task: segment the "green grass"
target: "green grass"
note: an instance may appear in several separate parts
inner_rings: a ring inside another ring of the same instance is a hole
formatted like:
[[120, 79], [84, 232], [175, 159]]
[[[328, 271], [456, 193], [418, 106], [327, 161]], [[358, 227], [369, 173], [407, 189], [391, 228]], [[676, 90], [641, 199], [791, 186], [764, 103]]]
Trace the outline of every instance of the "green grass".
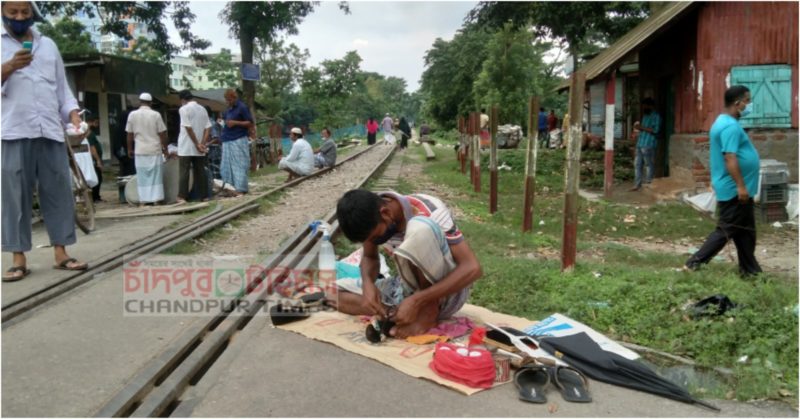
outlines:
[[[647, 252], [625, 244], [626, 240], [652, 241], [658, 239], [669, 241], [683, 240], [698, 246], [714, 227], [714, 221], [681, 204], [670, 204], [639, 208], [602, 202], [579, 201], [578, 263], [573, 272], [561, 273], [559, 257], [563, 203], [564, 150], [545, 150], [540, 153], [534, 205], [534, 233], [520, 233], [525, 158], [522, 149], [499, 152], [499, 161], [511, 166], [513, 170], [499, 172], [499, 211], [491, 216], [488, 211], [488, 170], [483, 165], [482, 194], [474, 193], [467, 176], [461, 174], [453, 153], [437, 153], [437, 160], [428, 164], [424, 170], [431, 182], [449, 187], [458, 198], [448, 203], [463, 215], [456, 221], [484, 267], [484, 276], [474, 286], [471, 302], [497, 311], [538, 320], [557, 311], [574, 318], [613, 338], [692, 358], [702, 367], [724, 367], [734, 371], [733, 380], [719, 388], [705, 391], [702, 397], [725, 397], [730, 391], [740, 400], [763, 398], [781, 399], [781, 392], [790, 391], [792, 403], [796, 402], [798, 367], [798, 319], [792, 310], [798, 302], [797, 278], [768, 273], [755, 280], [742, 280], [736, 273], [735, 263], [715, 261], [699, 272], [689, 273], [675, 271], [688, 256], [669, 252]], [[691, 321], [682, 308], [686, 303], [719, 293], [725, 294], [744, 307], [726, 316]], [[623, 223], [626, 215], [636, 215], [635, 223]], [[743, 355], [749, 356], [746, 363], [736, 362]], [[762, 234], [774, 234], [762, 226]]]

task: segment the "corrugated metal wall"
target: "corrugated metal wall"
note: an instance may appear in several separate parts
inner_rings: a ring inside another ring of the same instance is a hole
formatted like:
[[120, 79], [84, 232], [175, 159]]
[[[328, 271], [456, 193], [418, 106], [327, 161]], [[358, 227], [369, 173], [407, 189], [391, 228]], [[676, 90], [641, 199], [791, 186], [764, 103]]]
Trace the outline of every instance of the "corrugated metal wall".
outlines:
[[[692, 122], [688, 119], [676, 123], [679, 132], [707, 131], [724, 105], [725, 80], [732, 66], [767, 64], [790, 64], [792, 68], [792, 90], [795, 95], [792, 99], [792, 127], [798, 127], [798, 109], [797, 102], [798, 74], [798, 2], [746, 2], [740, 3], [720, 2], [703, 4], [698, 13], [697, 24], [697, 69], [703, 72], [702, 109], [697, 109], [698, 117]], [[682, 97], [680, 101], [683, 105], [687, 105], [690, 98]], [[688, 70], [688, 63], [682, 63], [682, 71]]]

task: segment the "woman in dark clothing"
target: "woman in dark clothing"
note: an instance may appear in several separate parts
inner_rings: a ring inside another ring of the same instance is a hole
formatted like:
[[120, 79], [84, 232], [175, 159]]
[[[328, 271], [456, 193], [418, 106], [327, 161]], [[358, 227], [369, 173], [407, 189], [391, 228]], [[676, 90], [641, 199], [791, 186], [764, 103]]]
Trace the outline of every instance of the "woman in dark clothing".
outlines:
[[401, 137], [400, 148], [405, 149], [408, 144], [408, 140], [411, 136], [411, 130], [409, 125], [405, 117], [401, 117], [399, 124], [399, 129], [402, 133]]
[[94, 169], [98, 179], [98, 182], [96, 186], [92, 188], [92, 198], [94, 202], [102, 202], [100, 190], [103, 180], [102, 174], [103, 166], [102, 157], [103, 151], [102, 146], [98, 140], [95, 132], [99, 124], [99, 120], [95, 117], [89, 120], [90, 131], [87, 137], [90, 148], [90, 152], [94, 165]]

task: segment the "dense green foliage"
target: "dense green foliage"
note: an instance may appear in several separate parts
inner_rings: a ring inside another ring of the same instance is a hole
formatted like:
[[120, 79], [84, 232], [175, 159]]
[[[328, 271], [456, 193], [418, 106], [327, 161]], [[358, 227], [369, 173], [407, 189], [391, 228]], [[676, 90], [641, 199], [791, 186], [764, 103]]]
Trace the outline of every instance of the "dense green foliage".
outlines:
[[93, 53], [97, 51], [92, 42], [90, 35], [85, 30], [85, 26], [78, 21], [68, 18], [64, 18], [58, 20], [54, 25], [48, 22], [41, 23], [37, 27], [41, 34], [50, 38], [55, 42], [58, 47], [59, 51], [62, 55], [77, 55]]
[[[99, 16], [102, 23], [101, 32], [114, 34], [126, 40], [131, 40], [131, 36], [128, 31], [128, 18], [146, 24], [155, 37], [150, 46], [166, 57], [166, 61], [181, 50], [189, 50], [193, 52], [209, 47], [211, 43], [194, 35], [190, 31], [191, 24], [195, 21], [195, 16], [189, 8], [189, 1], [166, 1], [162, 2], [150, 1], [145, 2], [133, 1], [88, 1], [74, 2], [52, 1], [37, 2], [43, 14], [70, 17], [76, 16], [80, 11], [90, 17]], [[167, 18], [171, 20], [178, 31], [183, 44], [179, 46], [170, 42], [166, 24]]]
[[219, 53], [212, 56], [206, 64], [207, 75], [210, 81], [213, 81], [216, 86], [222, 88], [230, 88], [236, 86], [239, 81], [238, 70], [232, 60], [232, 54], [230, 49], [222, 48]]

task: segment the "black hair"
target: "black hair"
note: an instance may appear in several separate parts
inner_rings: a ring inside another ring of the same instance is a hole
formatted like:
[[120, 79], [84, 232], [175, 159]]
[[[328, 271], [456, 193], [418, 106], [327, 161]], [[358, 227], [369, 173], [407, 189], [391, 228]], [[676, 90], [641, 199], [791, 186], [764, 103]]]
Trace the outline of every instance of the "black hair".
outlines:
[[376, 194], [370, 191], [363, 189], [355, 189], [347, 192], [340, 199], [337, 204], [336, 213], [340, 228], [344, 234], [351, 242], [358, 243], [364, 242], [372, 231], [380, 223], [380, 209], [383, 205], [383, 200]]
[[724, 95], [725, 107], [731, 106], [736, 102], [741, 100], [745, 97], [746, 93], [750, 91], [746, 86], [740, 85], [732, 86], [726, 90]]
[[189, 100], [193, 98], [192, 94], [188, 89], [184, 89], [179, 92], [179, 98], [183, 100]]
[[323, 131], [327, 131], [329, 135], [332, 135], [331, 130], [326, 127], [324, 127], [321, 132]]
[[644, 105], [655, 106], [655, 103], [653, 99], [649, 97], [645, 98], [641, 102], [643, 106]]
[[485, 108], [481, 108], [481, 113], [485, 113]]
[[545, 108], [544, 107], [540, 107], [540, 112], [544, 112], [545, 110]]

